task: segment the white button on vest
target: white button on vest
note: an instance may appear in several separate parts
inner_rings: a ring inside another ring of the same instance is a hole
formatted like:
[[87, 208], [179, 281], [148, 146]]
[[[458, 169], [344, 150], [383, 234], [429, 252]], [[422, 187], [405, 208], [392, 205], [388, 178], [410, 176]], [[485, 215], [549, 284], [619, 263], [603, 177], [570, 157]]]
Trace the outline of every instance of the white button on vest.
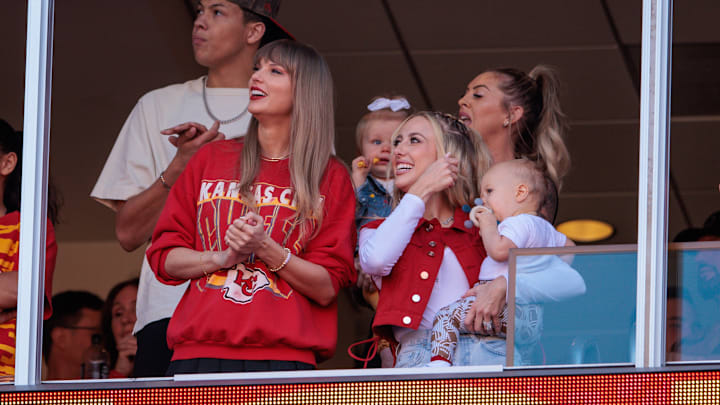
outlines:
[[421, 298], [419, 294], [414, 294], [411, 299], [412, 299], [412, 301], [416, 303], [420, 302]]
[[404, 316], [402, 320], [405, 325], [409, 325], [411, 322], [411, 318], [408, 316]]
[[420, 278], [424, 280], [428, 279], [429, 277], [429, 273], [425, 271], [422, 271], [420, 274]]

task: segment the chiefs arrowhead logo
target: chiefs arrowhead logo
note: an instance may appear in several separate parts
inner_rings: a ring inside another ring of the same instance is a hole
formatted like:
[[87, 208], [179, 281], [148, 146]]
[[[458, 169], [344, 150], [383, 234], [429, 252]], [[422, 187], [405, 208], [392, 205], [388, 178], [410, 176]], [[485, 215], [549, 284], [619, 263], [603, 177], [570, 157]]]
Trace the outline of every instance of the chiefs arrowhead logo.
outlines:
[[219, 289], [223, 290], [223, 297], [235, 303], [244, 304], [250, 303], [256, 293], [263, 290], [267, 290], [275, 295], [287, 299], [292, 293], [292, 289], [289, 293], [285, 294], [280, 291], [275, 280], [270, 279], [261, 268], [250, 269], [240, 263], [230, 270], [215, 272], [209, 277], [205, 286], [211, 289]]

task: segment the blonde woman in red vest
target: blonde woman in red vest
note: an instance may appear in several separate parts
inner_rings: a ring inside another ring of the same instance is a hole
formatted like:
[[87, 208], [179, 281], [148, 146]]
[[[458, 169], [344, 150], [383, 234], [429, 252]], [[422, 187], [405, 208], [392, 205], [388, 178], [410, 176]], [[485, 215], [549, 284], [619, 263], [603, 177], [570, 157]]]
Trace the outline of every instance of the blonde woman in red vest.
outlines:
[[[481, 264], [486, 255], [476, 228], [464, 226], [468, 216], [461, 207], [470, 203], [478, 195], [477, 182], [490, 164], [490, 156], [480, 137], [455, 118], [441, 113], [421, 112], [413, 115], [403, 122], [393, 136], [393, 165], [395, 176], [395, 208], [388, 218], [368, 224], [360, 233], [360, 264], [365, 272], [372, 275], [381, 292], [373, 326], [376, 333], [398, 344], [395, 367], [411, 367], [420, 366], [430, 361], [430, 335], [435, 314], [441, 308], [460, 298], [477, 280]], [[461, 338], [458, 346], [465, 354], [458, 355], [458, 364], [465, 362], [486, 363], [501, 362], [504, 357], [504, 340], [494, 344], [473, 345], [467, 336]]]

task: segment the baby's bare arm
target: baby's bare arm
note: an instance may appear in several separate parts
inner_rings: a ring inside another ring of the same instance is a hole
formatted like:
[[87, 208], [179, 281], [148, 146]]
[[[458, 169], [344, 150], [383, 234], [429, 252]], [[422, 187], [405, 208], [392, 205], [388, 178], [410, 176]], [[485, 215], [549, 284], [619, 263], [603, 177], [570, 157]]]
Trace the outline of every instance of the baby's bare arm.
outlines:
[[501, 262], [507, 261], [509, 256], [509, 250], [517, 247], [513, 241], [506, 237], [499, 234], [497, 220], [494, 214], [488, 210], [478, 211], [475, 217], [480, 228], [480, 235], [483, 241], [483, 244], [488, 255], [496, 261]]

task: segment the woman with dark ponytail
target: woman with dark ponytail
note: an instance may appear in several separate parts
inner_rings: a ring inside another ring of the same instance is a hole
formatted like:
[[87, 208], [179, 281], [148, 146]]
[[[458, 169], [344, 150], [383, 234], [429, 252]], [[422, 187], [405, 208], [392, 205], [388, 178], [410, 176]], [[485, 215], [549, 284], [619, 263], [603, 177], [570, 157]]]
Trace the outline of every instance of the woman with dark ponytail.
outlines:
[[[0, 301], [0, 379], [10, 379], [14, 374], [14, 359], [18, 272], [18, 260], [20, 208], [22, 135], [14, 130], [8, 123], [0, 119], [0, 241]], [[50, 187], [48, 198], [48, 212], [49, 220], [47, 224], [46, 241], [45, 292], [45, 306], [44, 319], [48, 319], [52, 311], [50, 304], [52, 289], [52, 278], [57, 250], [53, 225], [57, 219], [57, 206], [54, 193]]]
[[[564, 141], [566, 127], [565, 116], [562, 111], [559, 98], [559, 80], [555, 71], [545, 65], [538, 65], [528, 73], [512, 68], [499, 68], [486, 70], [474, 78], [468, 85], [463, 96], [458, 100], [460, 120], [480, 133], [492, 155], [494, 164], [519, 158], [525, 158], [533, 162], [544, 175], [547, 187], [553, 190], [541, 204], [539, 214], [553, 224], [557, 210], [557, 191], [561, 188], [563, 179], [570, 167], [569, 153]], [[467, 328], [474, 331], [477, 317], [480, 321], [499, 323], [499, 316], [506, 301], [506, 280], [502, 276], [492, 282], [473, 289], [477, 299], [465, 321]], [[572, 286], [556, 283], [556, 296], [561, 296]], [[533, 281], [518, 278], [516, 282], [532, 284]], [[540, 277], [547, 273], [547, 277], [552, 277], [552, 272], [541, 272]]]

